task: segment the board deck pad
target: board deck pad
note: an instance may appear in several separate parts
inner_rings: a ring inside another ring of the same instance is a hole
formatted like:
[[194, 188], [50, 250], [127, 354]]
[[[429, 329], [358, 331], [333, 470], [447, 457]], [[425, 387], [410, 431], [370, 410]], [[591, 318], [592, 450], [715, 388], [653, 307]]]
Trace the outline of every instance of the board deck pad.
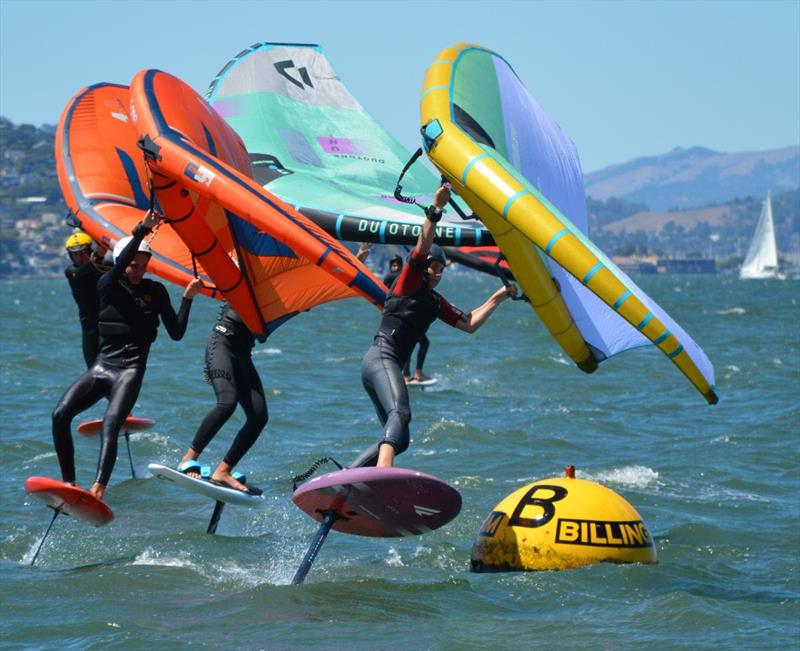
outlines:
[[24, 483], [25, 490], [30, 494], [53, 508], [97, 527], [105, 525], [113, 519], [114, 515], [110, 507], [87, 490], [52, 478], [33, 476], [26, 479]]
[[[153, 420], [146, 418], [128, 416], [121, 427], [121, 431], [138, 431], [148, 429], [155, 424]], [[77, 429], [78, 433], [87, 436], [92, 436], [97, 434], [101, 431], [103, 419], [98, 419], [84, 422], [80, 424]]]
[[336, 531], [356, 535], [378, 537], [399, 537], [424, 534], [445, 525], [460, 512], [462, 501], [460, 493], [447, 483], [431, 475], [409, 469], [393, 467], [389, 468], [363, 467], [342, 470], [318, 476], [301, 485], [293, 494], [292, 500], [299, 508], [318, 521], [322, 521], [327, 512], [333, 512], [338, 516], [332, 527]]
[[160, 464], [149, 464], [148, 468], [155, 477], [161, 480], [165, 480], [214, 500], [228, 503], [253, 507], [263, 503], [264, 495], [250, 495], [238, 490], [213, 484], [209, 480], [193, 478], [174, 469]]

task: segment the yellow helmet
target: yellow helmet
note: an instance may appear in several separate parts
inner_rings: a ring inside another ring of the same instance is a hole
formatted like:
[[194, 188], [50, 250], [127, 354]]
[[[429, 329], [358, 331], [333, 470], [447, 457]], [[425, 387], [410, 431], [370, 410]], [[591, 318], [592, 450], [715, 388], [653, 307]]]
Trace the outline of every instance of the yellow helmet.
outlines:
[[72, 252], [79, 252], [86, 248], [90, 248], [92, 245], [92, 240], [90, 236], [83, 232], [76, 232], [68, 237], [64, 245], [67, 251]]

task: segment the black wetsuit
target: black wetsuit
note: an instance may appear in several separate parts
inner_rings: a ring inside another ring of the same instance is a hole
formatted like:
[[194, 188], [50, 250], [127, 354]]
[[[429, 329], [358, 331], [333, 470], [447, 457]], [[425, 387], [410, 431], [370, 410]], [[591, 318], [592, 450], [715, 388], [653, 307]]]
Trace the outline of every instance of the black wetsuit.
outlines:
[[65, 271], [65, 275], [69, 283], [71, 291], [78, 308], [82, 332], [82, 349], [87, 368], [91, 367], [97, 355], [99, 342], [98, 324], [99, 304], [99, 298], [97, 283], [103, 272], [90, 260], [79, 266], [72, 264]]
[[163, 284], [146, 278], [136, 285], [129, 282], [124, 272], [137, 253], [139, 245], [149, 230], [140, 224], [134, 230], [132, 239], [117, 259], [112, 269], [103, 274], [98, 282], [100, 305], [98, 324], [100, 335], [99, 351], [93, 365], [67, 389], [52, 414], [52, 431], [63, 479], [67, 482], [75, 482], [74, 451], [70, 428], [73, 418], [105, 397], [109, 400], [101, 430], [101, 446], [95, 481], [107, 486], [117, 457], [117, 441], [120, 428], [132, 409], [138, 397], [146, 367], [150, 346], [156, 338], [160, 318], [171, 338], [177, 341], [183, 337], [187, 326], [191, 303], [190, 299], [183, 298], [178, 314], [173, 310], [167, 291]]
[[241, 404], [246, 416], [246, 421], [237, 434], [223, 460], [232, 467], [238, 463], [257, 439], [268, 422], [268, 411], [263, 387], [258, 373], [252, 361], [251, 353], [256, 338], [247, 327], [241, 317], [226, 303], [214, 328], [206, 349], [206, 375], [216, 394], [217, 403], [201, 422], [190, 447], [199, 455], [233, 414], [237, 404]]
[[[415, 370], [423, 371], [422, 370], [429, 347], [430, 342], [426, 334], [422, 334], [417, 343], [417, 358]], [[391, 289], [396, 279], [399, 275], [401, 271], [393, 272], [390, 271], [384, 276], [383, 281], [387, 288]], [[403, 373], [404, 377], [412, 377], [410, 365], [411, 361], [411, 353], [403, 364]]]

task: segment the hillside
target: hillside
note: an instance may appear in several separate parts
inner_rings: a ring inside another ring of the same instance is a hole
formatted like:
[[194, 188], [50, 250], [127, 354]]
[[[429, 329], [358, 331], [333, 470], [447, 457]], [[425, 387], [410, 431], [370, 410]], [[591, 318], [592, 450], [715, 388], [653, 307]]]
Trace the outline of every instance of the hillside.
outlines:
[[[736, 265], [749, 244], [767, 188], [772, 190], [779, 254], [784, 258], [800, 251], [800, 148], [790, 147], [756, 154], [719, 154], [706, 149], [676, 150], [663, 156], [637, 159], [587, 176], [589, 224], [591, 237], [606, 252], [656, 253], [671, 257], [704, 257], [727, 258], [730, 266]], [[0, 277], [37, 277], [61, 275], [67, 262], [62, 246], [71, 229], [65, 222], [67, 210], [60, 193], [53, 154], [55, 129], [50, 126], [15, 125], [0, 116]], [[738, 188], [734, 199], [700, 201], [700, 196], [731, 195], [730, 184]], [[686, 195], [675, 195], [675, 200], [658, 201], [660, 196], [668, 197], [682, 182]], [[670, 211], [660, 206], [678, 205], [682, 201], [687, 204], [683, 209]]]
[[668, 153], [656, 156], [639, 158], [586, 175], [585, 182], [587, 195], [600, 201], [615, 197], [633, 203], [642, 203], [655, 211], [694, 208], [714, 204], [721, 204], [750, 196], [763, 198], [769, 190], [775, 195], [800, 188], [800, 145], [759, 152], [723, 153], [700, 147], [677, 148]]
[[54, 128], [49, 126], [38, 128], [31, 125], [15, 125], [5, 118], [0, 117], [0, 277], [21, 276], [38, 277], [60, 275], [68, 264], [61, 247], [71, 230], [63, 223], [67, 210], [59, 188], [54, 157]]
[[[637, 210], [616, 221], [591, 223], [590, 231], [593, 239], [605, 250], [613, 252], [623, 246], [633, 245], [643, 252], [658, 251], [662, 255], [673, 257], [711, 257], [719, 259], [737, 259], [743, 257], [752, 238], [763, 202], [763, 197], [747, 197], [725, 203], [683, 210], [665, 212]], [[796, 258], [800, 247], [800, 189], [772, 195], [772, 202], [779, 256], [792, 259], [794, 265], [800, 263]]]

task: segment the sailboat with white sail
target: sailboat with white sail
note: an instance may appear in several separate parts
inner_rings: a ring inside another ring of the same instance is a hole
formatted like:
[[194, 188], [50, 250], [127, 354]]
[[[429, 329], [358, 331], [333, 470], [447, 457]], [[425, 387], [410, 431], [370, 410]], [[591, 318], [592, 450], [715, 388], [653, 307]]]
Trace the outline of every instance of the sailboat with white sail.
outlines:
[[762, 209], [753, 238], [741, 268], [739, 276], [743, 279], [753, 279], [786, 278], [778, 269], [778, 264], [775, 232], [770, 193], [763, 204]]

